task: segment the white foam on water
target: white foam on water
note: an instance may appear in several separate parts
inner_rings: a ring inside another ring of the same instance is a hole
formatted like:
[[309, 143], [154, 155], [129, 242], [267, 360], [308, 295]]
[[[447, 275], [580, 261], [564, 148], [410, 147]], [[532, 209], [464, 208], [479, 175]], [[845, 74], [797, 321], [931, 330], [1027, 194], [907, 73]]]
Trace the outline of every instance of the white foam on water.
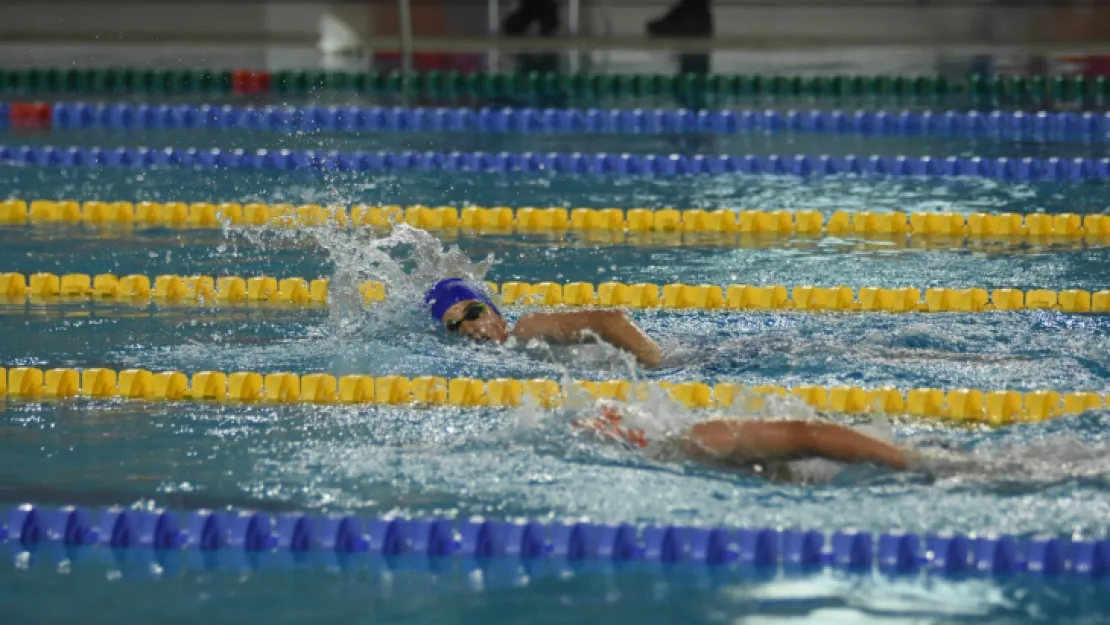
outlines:
[[1080, 479], [1105, 479], [1110, 473], [1110, 443], [1085, 441], [1071, 433], [1055, 433], [1034, 441], [993, 441], [977, 446], [970, 450], [920, 449], [915, 452], [921, 468], [937, 477], [940, 484], [950, 486], [980, 483], [1042, 485]]
[[[465, 277], [482, 285], [489, 268], [496, 262], [492, 255], [481, 261], [474, 262], [456, 246], [445, 247], [441, 240], [424, 230], [401, 223], [394, 224], [388, 233], [382, 233], [369, 229], [353, 229], [334, 224], [294, 228], [269, 227], [245, 232], [255, 246], [265, 249], [274, 245], [273, 241], [293, 240], [310, 242], [332, 262], [334, 268], [328, 282], [331, 301], [329, 330], [342, 336], [388, 327], [415, 329], [414, 321], [426, 326], [427, 315], [421, 312], [425, 292], [438, 281], [450, 277]], [[382, 282], [388, 295], [385, 301], [368, 306], [358, 288], [369, 281]]]
[[[655, 384], [640, 387], [634, 363], [628, 363], [632, 390], [626, 400], [597, 399], [574, 381], [569, 375], [564, 375], [560, 388], [564, 403], [556, 409], [546, 410], [529, 398], [506, 414], [517, 433], [576, 436], [595, 448], [594, 453], [610, 460], [622, 453], [627, 457], [639, 457], [641, 462], [679, 464], [689, 460], [675, 443], [687, 429], [698, 422], [713, 419], [759, 420], [817, 420], [826, 418], [799, 398], [793, 396], [761, 395], [744, 388], [730, 407], [721, 409], [704, 409], [690, 408], [674, 398], [669, 391]], [[617, 407], [622, 417], [620, 427], [642, 430], [649, 445], [644, 449], [601, 444], [573, 425], [577, 421], [588, 421], [598, 418], [605, 407]], [[787, 462], [794, 480], [809, 483], [828, 482], [844, 468], [843, 464], [820, 459], [809, 459]], [[885, 440], [893, 439], [893, 427], [884, 416], [878, 415], [869, 423], [856, 426], [858, 430]], [[577, 446], [563, 448], [564, 455], [575, 456], [581, 451]]]

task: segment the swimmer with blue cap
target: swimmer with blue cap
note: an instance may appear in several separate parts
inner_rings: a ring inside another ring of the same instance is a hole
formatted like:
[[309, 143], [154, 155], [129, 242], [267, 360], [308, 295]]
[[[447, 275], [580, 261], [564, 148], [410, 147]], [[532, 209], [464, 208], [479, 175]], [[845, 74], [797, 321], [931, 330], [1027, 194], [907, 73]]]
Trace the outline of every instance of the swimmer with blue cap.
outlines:
[[657, 368], [663, 361], [663, 350], [621, 310], [587, 310], [581, 311], [530, 313], [521, 317], [511, 329], [482, 286], [462, 278], [451, 278], [440, 281], [426, 293], [424, 302], [434, 319], [442, 324], [447, 330], [481, 342], [503, 343], [512, 338], [524, 344], [532, 340], [563, 344], [584, 343], [596, 338], [632, 354], [643, 367]]

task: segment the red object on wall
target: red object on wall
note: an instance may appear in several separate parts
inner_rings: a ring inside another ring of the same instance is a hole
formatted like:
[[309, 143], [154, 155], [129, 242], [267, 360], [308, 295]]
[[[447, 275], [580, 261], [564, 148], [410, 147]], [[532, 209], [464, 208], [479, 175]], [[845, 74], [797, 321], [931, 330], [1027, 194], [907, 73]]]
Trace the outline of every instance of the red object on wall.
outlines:
[[1100, 55], [1095, 55], [1087, 57], [1084, 69], [1085, 76], [1110, 76], [1110, 56]]
[[1087, 77], [1106, 76], [1110, 76], [1110, 56], [1106, 55], [1087, 55], [1089, 56], [1069, 57], [1061, 57], [1060, 61], [1078, 66], [1073, 70]]
[[9, 124], [13, 128], [47, 129], [51, 127], [52, 117], [52, 108], [49, 104], [40, 102], [13, 102], [10, 107]]
[[[466, 72], [481, 71], [485, 64], [485, 55], [478, 53], [457, 53], [415, 52], [413, 56], [413, 69], [420, 72], [431, 71], [453, 71]], [[400, 66], [403, 58], [401, 52], [377, 52], [374, 56], [375, 61], [385, 66]]]
[[272, 82], [272, 76], [270, 72], [254, 72], [246, 70], [236, 70], [232, 76], [232, 90], [236, 93], [246, 95], [250, 95], [268, 92]]

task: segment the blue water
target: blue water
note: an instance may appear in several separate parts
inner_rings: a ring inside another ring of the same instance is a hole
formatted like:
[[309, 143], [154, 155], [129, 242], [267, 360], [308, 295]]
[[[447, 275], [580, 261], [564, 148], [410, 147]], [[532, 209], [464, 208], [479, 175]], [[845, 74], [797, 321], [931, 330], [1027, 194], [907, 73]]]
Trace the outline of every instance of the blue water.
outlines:
[[145, 170], [6, 166], [0, 169], [0, 183], [4, 197], [115, 200], [119, 194], [133, 201], [232, 201], [311, 202], [461, 205], [717, 208], [812, 209], [830, 213], [836, 210], [951, 210], [961, 212], [1047, 212], [1098, 213], [1107, 209], [1107, 187], [1096, 183], [1055, 183], [1017, 184], [967, 178], [944, 180], [844, 177], [820, 177], [805, 179], [789, 176], [700, 175], [680, 179], [644, 177], [598, 177], [570, 174], [547, 177], [530, 173], [494, 174], [427, 172], [400, 172], [385, 174], [213, 170], [157, 169]]
[[[231, 565], [213, 572], [197, 571], [170, 561], [159, 576], [150, 575], [150, 554], [121, 563], [79, 560], [59, 570], [49, 556], [30, 561], [26, 570], [5, 569], [1, 598], [13, 623], [71, 622], [114, 623], [124, 618], [146, 621], [239, 623], [265, 616], [270, 623], [409, 623], [435, 620], [469, 624], [524, 621], [542, 623], [617, 622], [669, 623], [680, 622], [797, 622], [908, 623], [1051, 622], [1100, 623], [1106, 607], [1102, 584], [1070, 584], [1051, 579], [1031, 589], [1017, 580], [1003, 581], [864, 577], [824, 574], [767, 576], [733, 570], [636, 565], [618, 568], [591, 566], [552, 570], [512, 561], [440, 563], [361, 561], [343, 567], [314, 561], [297, 570], [252, 572]], [[40, 593], [63, 599], [36, 604], [25, 600], [27, 593]]]
[[240, 149], [247, 150], [284, 148], [290, 149], [359, 150], [412, 150], [513, 152], [530, 151], [669, 153], [817, 155], [838, 154], [947, 157], [951, 156], [1069, 158], [1081, 157], [1100, 158], [1107, 154], [1106, 142], [1060, 141], [1052, 142], [865, 135], [826, 133], [778, 133], [756, 132], [721, 135], [547, 134], [392, 132], [336, 132], [216, 130], [91, 130], [15, 131], [5, 136], [5, 144], [14, 145], [98, 146], [107, 147], [127, 146]]
[[[30, 402], [0, 399], [0, 501], [344, 512], [588, 518], [595, 521], [864, 529], [1104, 536], [1110, 496], [1106, 411], [994, 430], [901, 419], [888, 424], [857, 417], [844, 420], [922, 448], [953, 447], [971, 461], [903, 475], [855, 467], [820, 485], [773, 484], [695, 466], [665, 463], [575, 438], [565, 429], [566, 414], [522, 414], [521, 410], [88, 401]], [[1110, 613], [1097, 583], [1005, 579], [943, 580], [829, 573], [759, 577], [733, 569], [543, 572], [502, 561], [482, 576], [453, 560], [434, 573], [366, 559], [343, 568], [322, 562], [294, 571], [231, 564], [223, 568], [114, 561], [105, 553], [21, 555], [2, 546], [0, 610], [5, 622], [154, 620], [364, 622], [698, 622], [795, 620], [809, 622], [1100, 622]], [[646, 378], [755, 383], [1110, 391], [1110, 317], [1038, 311], [960, 315], [651, 312], [633, 316], [679, 358]], [[761, 208], [985, 212], [1104, 212], [1110, 197], [1101, 185], [1011, 185], [979, 180], [943, 181], [721, 176], [672, 179], [409, 173], [374, 176], [171, 170], [137, 171], [2, 167], [0, 196], [38, 198], [568, 206]], [[448, 340], [423, 321], [388, 308], [334, 314], [324, 310], [0, 303], [0, 365], [199, 369], [496, 377], [627, 378], [627, 367], [601, 350], [552, 354], [484, 349]], [[443, 236], [473, 260], [494, 255], [490, 280], [667, 282], [1110, 289], [1110, 258], [1104, 245], [776, 239], [596, 242], [581, 237]], [[344, 245], [370, 246], [369, 236], [322, 232], [309, 235], [57, 226], [0, 226], [0, 271], [332, 276], [357, 264]], [[397, 146], [409, 139], [181, 133], [21, 138], [30, 141], [235, 147], [249, 145]], [[793, 151], [881, 153], [904, 148], [879, 139], [808, 138], [818, 143]], [[1033, 146], [941, 146], [922, 141], [913, 153], [989, 153], [992, 148], [1041, 155]], [[441, 135], [426, 140], [455, 148], [493, 140]], [[552, 149], [596, 149], [582, 138], [552, 137]], [[533, 149], [533, 138], [497, 138], [512, 149]]]

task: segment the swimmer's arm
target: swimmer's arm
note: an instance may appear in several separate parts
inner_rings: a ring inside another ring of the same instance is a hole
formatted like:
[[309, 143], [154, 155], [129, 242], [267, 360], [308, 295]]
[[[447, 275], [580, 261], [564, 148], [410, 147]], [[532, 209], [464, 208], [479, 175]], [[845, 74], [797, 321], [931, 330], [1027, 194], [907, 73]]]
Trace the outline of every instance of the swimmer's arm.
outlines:
[[900, 470], [907, 469], [906, 454], [898, 447], [838, 424], [806, 421], [714, 420], [696, 424], [689, 429], [682, 442], [693, 455], [707, 456], [718, 460], [725, 459], [743, 463], [816, 457], [847, 463], [869, 462]]
[[587, 311], [548, 313], [535, 313], [524, 316], [517, 323], [511, 334], [519, 340], [543, 339], [563, 343], [572, 343], [582, 341], [587, 333], [595, 334], [608, 343], [631, 353], [647, 368], [659, 367], [663, 359], [662, 349], [621, 310], [591, 310]]

